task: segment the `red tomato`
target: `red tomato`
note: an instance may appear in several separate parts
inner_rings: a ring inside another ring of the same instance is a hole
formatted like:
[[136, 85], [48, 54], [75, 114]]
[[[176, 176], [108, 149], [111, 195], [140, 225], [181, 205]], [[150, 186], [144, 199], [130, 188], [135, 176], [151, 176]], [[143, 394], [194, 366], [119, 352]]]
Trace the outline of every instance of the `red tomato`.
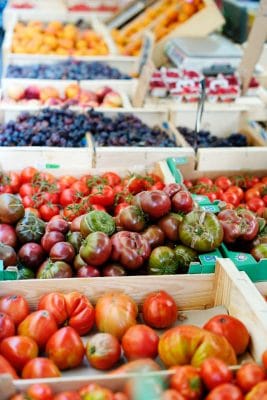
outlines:
[[0, 312], [0, 342], [5, 338], [15, 335], [15, 325], [12, 319], [8, 314]]
[[21, 171], [20, 180], [21, 178], [21, 183], [31, 183], [36, 174], [38, 174], [39, 171], [36, 168], [32, 167], [26, 167]]
[[259, 383], [258, 383], [250, 392], [246, 394], [245, 400], [266, 400], [267, 398], [267, 381], [263, 381]]
[[90, 191], [87, 185], [81, 181], [76, 181], [71, 185], [71, 189], [73, 189], [77, 194], [85, 196], [89, 194]]
[[267, 349], [262, 355], [262, 362], [265, 369], [267, 370]]
[[69, 326], [60, 329], [51, 336], [46, 345], [46, 353], [51, 360], [55, 363], [60, 370], [78, 367], [82, 362], [85, 351], [83, 343], [80, 337], [74, 329]]
[[151, 293], [146, 297], [144, 301], [142, 310], [143, 314], [143, 318], [146, 324], [154, 328], [162, 329], [165, 328], [169, 328], [177, 320], [178, 314], [178, 310], [174, 298], [164, 291], [159, 291]]
[[33, 184], [29, 183], [26, 183], [22, 184], [19, 190], [19, 193], [22, 198], [26, 196], [33, 196], [36, 192], [36, 188], [31, 185]]
[[59, 194], [54, 192], [45, 192], [47, 193], [42, 193], [42, 200], [44, 203], [48, 203], [57, 204], [59, 203]]
[[211, 186], [213, 185], [213, 181], [210, 178], [206, 177], [200, 177], [202, 178], [198, 178], [196, 183], [198, 184], [196, 185], [203, 184], [207, 186]]
[[235, 193], [238, 197], [240, 203], [242, 201], [244, 197], [244, 193], [243, 191], [240, 187], [236, 186], [232, 186], [226, 191], [229, 193]]
[[34, 200], [32, 196], [27, 195], [22, 198], [22, 203], [25, 209], [26, 208], [34, 208], [36, 206], [36, 202]]
[[58, 394], [53, 397], [53, 400], [81, 400], [81, 398], [80, 396], [77, 392], [73, 392], [70, 391], [66, 392], [62, 392]]
[[248, 208], [247, 204], [243, 203], [240, 203], [237, 208], [240, 209], [240, 208], [247, 209], [248, 209]]
[[256, 184], [260, 182], [260, 179], [258, 177], [254, 176], [247, 175], [246, 177], [245, 175], [245, 181], [247, 190], [248, 189], [254, 187]]
[[243, 395], [240, 389], [236, 386], [232, 384], [228, 383], [226, 383], [218, 386], [210, 392], [208, 396], [207, 395], [206, 400], [243, 400]]
[[58, 181], [59, 184], [62, 189], [68, 188], [72, 186], [71, 185], [77, 181], [77, 178], [74, 177], [69, 175], [65, 175], [67, 176], [60, 177]]
[[92, 204], [94, 205], [90, 205], [90, 211], [94, 210], [101, 211], [102, 211], [106, 212], [106, 208], [98, 204]]
[[261, 182], [265, 184], [267, 184], [267, 176], [265, 176], [261, 178]]
[[170, 383], [170, 388], [178, 391], [185, 399], [190, 400], [196, 400], [201, 399], [202, 394], [203, 390], [202, 384], [199, 372], [195, 367], [187, 365], [183, 366], [175, 367], [170, 368], [175, 371], [175, 374], [171, 376]]
[[185, 400], [185, 397], [180, 394], [179, 392], [174, 389], [166, 389], [162, 394], [160, 398], [160, 400]]
[[26, 207], [25, 210], [25, 214], [27, 213], [31, 213], [35, 215], [36, 217], [40, 218], [40, 214], [38, 210], [34, 208], [30, 207]]
[[125, 187], [130, 193], [135, 194], [136, 194], [144, 190], [146, 190], [147, 186], [147, 182], [142, 178], [144, 177], [138, 177], [134, 176], [130, 178], [126, 184]]
[[263, 217], [264, 214], [267, 210], [267, 209], [264, 205], [264, 207], [259, 207], [256, 212], [259, 217]]
[[23, 320], [24, 320], [29, 313], [29, 306], [27, 302], [22, 296], [13, 295], [10, 295], [0, 298], [0, 312], [3, 312], [7, 314], [11, 317], [15, 324], [16, 325], [17, 325]]
[[121, 203], [120, 203], [115, 207], [114, 212], [114, 216], [117, 216], [120, 212], [123, 209], [129, 207], [129, 203], [123, 202]]
[[18, 379], [18, 376], [15, 370], [11, 364], [1, 355], [0, 356], [0, 375], [3, 374], [7, 374], [11, 375], [13, 379]]
[[47, 384], [38, 383], [31, 385], [27, 390], [27, 394], [31, 400], [53, 400], [53, 394], [52, 390]]
[[115, 394], [114, 392], [113, 400], [129, 400], [128, 396], [122, 392], [116, 392]]
[[39, 208], [39, 212], [42, 219], [47, 222], [50, 221], [53, 216], [58, 215], [60, 211], [59, 207], [54, 204], [52, 204], [46, 203], [48, 204], [44, 204]]
[[227, 191], [221, 195], [221, 200], [227, 203], [231, 204], [236, 207], [239, 203], [239, 199], [237, 195], [233, 192], [229, 192]]
[[93, 204], [97, 204], [101, 205], [105, 207], [112, 206], [114, 202], [114, 194], [113, 190], [110, 186], [106, 185], [98, 185], [93, 187], [91, 192], [90, 199], [90, 203]]
[[41, 186], [45, 183], [46, 187], [48, 185], [46, 184], [51, 184], [55, 183], [56, 179], [55, 176], [48, 172], [41, 172], [36, 176], [34, 178], [34, 182], [39, 185]]
[[232, 381], [233, 377], [231, 370], [228, 367], [226, 363], [221, 360], [217, 358], [207, 358], [202, 364], [200, 370], [200, 375], [206, 387], [210, 390], [214, 389], [215, 387], [224, 383], [229, 383]]
[[114, 400], [113, 393], [108, 389], [104, 388], [99, 385], [94, 383], [90, 383], [84, 387], [79, 390], [79, 393], [82, 399], [89, 399]]
[[265, 206], [267, 206], [267, 195], [264, 195], [262, 199], [264, 202]]
[[37, 344], [40, 348], [44, 347], [46, 343], [53, 333], [57, 331], [57, 326], [56, 322], [54, 318], [48, 311], [44, 310], [40, 310], [30, 314], [22, 321], [18, 327], [18, 334], [23, 336], [27, 336], [35, 340]]
[[193, 186], [193, 185], [192, 181], [188, 180], [184, 180], [183, 183], [186, 187], [186, 188], [190, 190]]
[[158, 346], [159, 338], [155, 331], [151, 328], [145, 325], [139, 324], [141, 325], [135, 325], [129, 328], [126, 332], [122, 338], [122, 346], [124, 353], [125, 357], [130, 361], [142, 358], [150, 358], [155, 359], [158, 353]]
[[247, 205], [250, 210], [254, 212], [258, 212], [257, 211], [260, 207], [264, 207], [265, 205], [264, 201], [262, 199], [255, 197], [256, 198], [251, 198], [251, 199], [247, 201]]
[[163, 190], [165, 186], [163, 182], [159, 181], [158, 181], [149, 188], [145, 189], [148, 190]]
[[217, 194], [213, 192], [208, 192], [204, 194], [206, 195], [204, 196], [207, 196], [211, 202], [214, 202], [217, 198]]
[[12, 193], [14, 194], [18, 193], [21, 183], [19, 174], [15, 172], [10, 172], [6, 175], [2, 175], [0, 178], [0, 192], [8, 193]]
[[110, 186], [113, 187], [120, 184], [121, 183], [121, 179], [120, 176], [113, 172], [107, 172], [102, 175], [102, 178], [106, 180], [106, 182], [105, 183]]
[[244, 364], [243, 364], [237, 372], [236, 376], [236, 380], [237, 384], [242, 390], [245, 393], [249, 392], [256, 384], [264, 380], [266, 376], [263, 368], [255, 363], [249, 362]]
[[117, 363], [120, 358], [121, 354], [121, 347], [118, 339], [114, 336], [108, 333], [98, 333], [90, 337], [86, 345], [86, 356], [91, 366], [94, 368], [102, 370], [107, 370], [113, 367]]
[[78, 197], [74, 189], [68, 188], [66, 188], [61, 192], [59, 200], [60, 204], [64, 207], [70, 205], [68, 204], [75, 203], [78, 199]]
[[250, 199], [255, 198], [259, 198], [261, 197], [260, 192], [258, 189], [252, 188], [250, 189], [248, 189], [245, 194], [245, 199], [247, 203]]
[[38, 357], [38, 347], [34, 340], [28, 337], [24, 336], [13, 336], [6, 338], [1, 342], [0, 347], [0, 352], [12, 365], [17, 371], [21, 371], [27, 362], [32, 359]]
[[100, 332], [105, 332], [110, 333], [115, 336], [119, 339], [124, 335], [128, 328], [136, 324], [136, 319], [138, 311], [137, 305], [135, 303], [129, 296], [123, 293], [112, 292], [105, 294], [97, 300], [95, 310], [96, 326]]
[[218, 315], [210, 319], [203, 327], [203, 328], [212, 332], [220, 335], [225, 336], [228, 341], [234, 349], [237, 355], [244, 353], [248, 345], [250, 338], [248, 331], [244, 324], [238, 319], [226, 314], [221, 314], [223, 315]]
[[23, 369], [22, 374], [22, 378], [25, 379], [29, 379], [50, 378], [54, 378], [62, 376], [59, 370], [53, 361], [47, 358], [36, 358], [31, 360], [27, 363]]
[[220, 176], [215, 179], [215, 185], [222, 189], [224, 191], [225, 191], [230, 188], [231, 185], [232, 187], [232, 183], [231, 181], [228, 177], [224, 176]]

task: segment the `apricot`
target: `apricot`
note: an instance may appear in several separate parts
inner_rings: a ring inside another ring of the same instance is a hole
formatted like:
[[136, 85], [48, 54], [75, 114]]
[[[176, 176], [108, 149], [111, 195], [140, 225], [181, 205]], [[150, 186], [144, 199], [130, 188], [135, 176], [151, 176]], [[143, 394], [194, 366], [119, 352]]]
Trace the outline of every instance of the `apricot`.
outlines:
[[43, 39], [43, 43], [47, 45], [49, 48], [54, 50], [55, 49], [58, 47], [58, 42], [56, 38], [54, 37], [56, 36], [49, 35], [45, 35]]
[[59, 47], [61, 47], [68, 50], [73, 48], [74, 44], [73, 40], [64, 38], [58, 40]]
[[60, 96], [58, 90], [53, 87], [48, 86], [46, 87], [41, 88], [40, 93], [40, 99], [44, 104], [48, 99], [53, 98], [59, 98]]

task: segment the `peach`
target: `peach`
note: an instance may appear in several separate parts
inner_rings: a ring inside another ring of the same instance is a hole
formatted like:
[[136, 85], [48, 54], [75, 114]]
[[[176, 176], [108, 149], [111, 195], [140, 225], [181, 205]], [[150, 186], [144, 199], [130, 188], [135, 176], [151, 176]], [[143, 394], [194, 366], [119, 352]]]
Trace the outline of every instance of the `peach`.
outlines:
[[120, 95], [116, 92], [114, 91], [110, 91], [104, 98], [103, 102], [103, 106], [107, 105], [107, 104], [112, 106], [115, 107], [122, 107], [122, 99]]
[[60, 98], [60, 96], [58, 90], [53, 87], [49, 86], [41, 88], [40, 93], [40, 99], [44, 104], [48, 99], [55, 98]]
[[78, 84], [74, 83], [67, 86], [65, 90], [65, 95], [68, 99], [72, 99], [79, 96], [80, 92], [80, 86]]
[[22, 99], [23, 99], [25, 90], [23, 87], [17, 84], [10, 86], [7, 90], [7, 94], [9, 98], [13, 100], [18, 101]]

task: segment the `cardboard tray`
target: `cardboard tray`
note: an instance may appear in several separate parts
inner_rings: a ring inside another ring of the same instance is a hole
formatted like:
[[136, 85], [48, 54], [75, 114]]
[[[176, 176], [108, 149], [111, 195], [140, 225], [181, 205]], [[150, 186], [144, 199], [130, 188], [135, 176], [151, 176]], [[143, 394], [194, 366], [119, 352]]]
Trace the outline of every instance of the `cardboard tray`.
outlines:
[[[251, 336], [251, 341], [247, 357], [251, 357], [256, 361], [260, 362], [262, 353], [266, 348], [265, 344], [267, 339], [267, 308], [264, 300], [255, 287], [244, 273], [240, 273], [228, 260], [218, 258], [216, 267], [215, 274], [199, 275], [147, 276], [143, 276], [115, 278], [87, 278], [71, 279], [37, 280], [0, 282], [0, 292], [3, 296], [12, 293], [24, 296], [28, 300], [31, 307], [35, 307], [40, 296], [52, 291], [59, 291], [66, 293], [75, 290], [85, 294], [94, 305], [96, 301], [104, 292], [117, 291], [128, 293], [140, 307], [145, 296], [153, 290], [165, 290], [174, 297], [180, 311], [180, 315], [184, 315], [186, 319], [178, 320], [176, 324], [195, 324], [201, 326], [210, 317], [219, 313], [226, 312], [240, 319], [246, 326]], [[63, 372], [62, 378], [48, 379], [43, 379], [42, 382], [50, 383], [55, 390], [63, 390], [76, 389], [90, 381], [102, 383], [119, 389], [114, 380], [121, 384], [120, 379], [125, 380], [126, 376], [110, 377], [104, 374], [100, 374], [95, 378], [95, 370], [87, 366], [83, 366], [73, 371]], [[35, 380], [14, 380], [15, 389], [25, 389]]]

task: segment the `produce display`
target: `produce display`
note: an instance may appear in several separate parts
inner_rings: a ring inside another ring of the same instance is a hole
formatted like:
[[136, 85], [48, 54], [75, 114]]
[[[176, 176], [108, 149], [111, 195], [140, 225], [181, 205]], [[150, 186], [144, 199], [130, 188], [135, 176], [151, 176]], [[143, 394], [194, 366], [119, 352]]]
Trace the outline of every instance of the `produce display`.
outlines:
[[[201, 82], [204, 78], [204, 75], [194, 70], [181, 70], [173, 68], [166, 68], [164, 67], [159, 70], [154, 72], [150, 80], [149, 93], [151, 97], [166, 98], [171, 98], [185, 102], [197, 102], [201, 95]], [[219, 102], [227, 103], [235, 101], [240, 96], [240, 81], [236, 75], [224, 75], [220, 74], [213, 77], [205, 77], [206, 86], [205, 89], [207, 101], [212, 103]]]
[[[242, 190], [226, 177], [219, 177], [216, 181], [218, 185], [209, 182], [209, 178], [200, 178], [194, 187], [190, 181], [185, 181], [185, 185], [194, 193], [205, 195], [210, 198], [223, 200], [225, 205], [217, 215], [198, 208], [187, 189], [176, 183], [165, 185], [156, 174], [138, 175], [134, 174], [122, 178], [114, 172], [107, 172], [100, 176], [86, 175], [78, 179], [68, 175], [57, 179], [49, 173], [40, 172], [32, 167], [26, 167], [20, 174], [13, 172], [2, 174], [0, 190], [0, 255], [5, 267], [17, 265], [19, 269], [19, 278], [24, 279], [36, 277], [37, 279], [79, 277], [116, 276], [142, 274], [159, 275], [186, 273], [191, 263], [197, 261], [199, 254], [211, 252], [224, 243], [244, 252], [244, 245], [259, 261], [267, 253], [265, 219], [259, 217], [252, 211], [240, 206]], [[259, 212], [264, 218], [267, 209], [263, 206]], [[230, 183], [225, 193], [220, 187]], [[261, 181], [262, 191], [266, 185]], [[238, 208], [234, 210], [233, 200]], [[255, 187], [246, 192], [256, 191]]]
[[114, 79], [130, 79], [131, 77], [116, 68], [110, 67], [107, 63], [81, 61], [73, 59], [68, 59], [68, 60], [51, 64], [35, 64], [19, 65], [13, 64], [8, 66], [6, 74], [6, 77], [11, 78], [41, 79], [81, 80], [91, 80]]
[[51, 85], [42, 87], [37, 85], [32, 85], [25, 87], [19, 84], [15, 83], [8, 86], [2, 102], [10, 104], [25, 104], [51, 106], [71, 106], [75, 105], [83, 107], [88, 107], [95, 108], [99, 107], [114, 108], [118, 108], [123, 107], [123, 101], [120, 94], [118, 92], [107, 86], [101, 87], [96, 90], [83, 89], [79, 84], [75, 83], [70, 84], [62, 91]]
[[137, 117], [132, 114], [119, 114], [112, 118], [94, 110], [90, 110], [85, 113], [78, 113], [68, 109], [63, 109], [48, 108], [40, 110], [37, 114], [33, 114], [26, 112], [21, 113], [16, 119], [5, 124], [0, 125], [0, 146], [35, 146], [70, 147], [82, 147], [86, 145], [85, 135], [88, 133], [92, 134], [97, 145], [102, 146], [135, 146], [176, 147], [176, 142], [164, 130], [156, 126], [152, 128], [145, 124]]
[[201, 0], [191, 1], [180, 0], [178, 3], [177, 0], [162, 0], [146, 10], [138, 17], [132, 21], [121, 30], [112, 30], [112, 36], [118, 47], [120, 53], [124, 55], [130, 55], [135, 56], [139, 54], [142, 44], [142, 35], [145, 29], [149, 29], [154, 33], [156, 41], [159, 41], [205, 6]]
[[[221, 147], [244, 147], [249, 145], [247, 139], [247, 138], [244, 134], [237, 132], [238, 133], [233, 133], [226, 137], [217, 137], [207, 130], [202, 129], [198, 133], [196, 143], [198, 148]], [[187, 127], [183, 127], [179, 126], [177, 129], [191, 146], [194, 146], [195, 142], [195, 130], [191, 129]]]
[[15, 26], [12, 38], [12, 43], [11, 52], [18, 54], [53, 54], [71, 56], [69, 55], [80, 56], [105, 55], [109, 54], [109, 50], [104, 38], [89, 27], [83, 29], [71, 23], [66, 23], [64, 24], [59, 21], [53, 21], [47, 24], [40, 21], [30, 21], [26, 23], [20, 21]]
[[[27, 301], [23, 296], [10, 294], [0, 298], [0, 322], [2, 326], [0, 348], [0, 371], [10, 373], [13, 378], [31, 379], [60, 377], [63, 371], [82, 366], [91, 370], [110, 371], [112, 375], [137, 371], [159, 371], [163, 367], [175, 370], [182, 366], [191, 365], [194, 371], [204, 368], [211, 357], [226, 367], [237, 365], [237, 356], [246, 353], [250, 339], [250, 335], [245, 325], [238, 319], [226, 314], [219, 314], [207, 320], [202, 327], [188, 324], [180, 324], [178, 308], [172, 296], [162, 290], [145, 294], [142, 314], [138, 314], [138, 306], [128, 294], [116, 291], [103, 293], [93, 305], [88, 297], [77, 291], [65, 293], [51, 291], [38, 299], [38, 303], [31, 310]], [[265, 372], [261, 366], [262, 375], [260, 381], [265, 379]], [[230, 375], [228, 382], [233, 381]]]

